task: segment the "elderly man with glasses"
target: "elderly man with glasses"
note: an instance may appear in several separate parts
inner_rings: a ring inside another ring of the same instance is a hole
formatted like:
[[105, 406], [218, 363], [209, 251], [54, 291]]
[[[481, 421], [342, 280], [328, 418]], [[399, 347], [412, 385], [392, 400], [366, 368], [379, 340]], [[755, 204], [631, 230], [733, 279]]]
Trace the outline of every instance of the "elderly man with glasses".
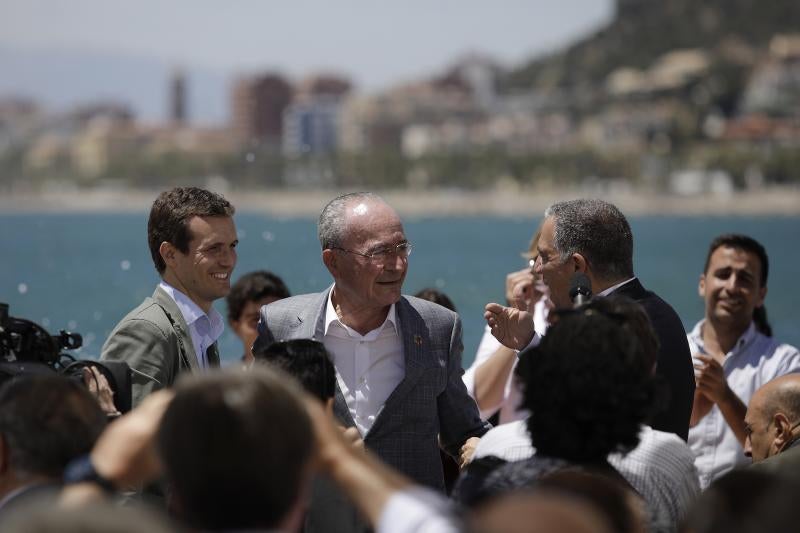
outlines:
[[311, 338], [322, 342], [330, 353], [337, 371], [337, 387], [334, 412], [342, 424], [357, 428], [366, 445], [386, 462], [421, 484], [439, 490], [444, 488], [439, 446], [456, 458], [469, 438], [481, 436], [490, 427], [480, 420], [476, 404], [469, 396], [461, 379], [461, 323], [457, 314], [430, 302], [401, 294], [412, 247], [406, 238], [399, 215], [383, 200], [373, 193], [354, 193], [335, 198], [321, 211], [318, 226], [323, 262], [334, 279], [334, 284], [322, 293], [297, 296], [262, 307], [257, 346], [295, 338]]

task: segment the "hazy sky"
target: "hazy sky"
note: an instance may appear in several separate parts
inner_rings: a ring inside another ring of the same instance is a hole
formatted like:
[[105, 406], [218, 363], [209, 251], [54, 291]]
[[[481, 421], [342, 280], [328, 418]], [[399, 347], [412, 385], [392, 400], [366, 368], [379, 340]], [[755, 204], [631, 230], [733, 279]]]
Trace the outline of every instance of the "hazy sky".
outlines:
[[613, 7], [613, 0], [497, 0], [493, 2], [466, 0], [298, 0], [286, 1], [256, 0], [0, 0], [0, 46], [22, 49], [48, 49], [117, 52], [158, 59], [192, 67], [208, 68], [225, 72], [243, 72], [274, 68], [296, 78], [318, 70], [338, 70], [350, 75], [360, 88], [370, 90], [433, 73], [467, 52], [485, 52], [509, 66], [563, 44], [609, 20]]

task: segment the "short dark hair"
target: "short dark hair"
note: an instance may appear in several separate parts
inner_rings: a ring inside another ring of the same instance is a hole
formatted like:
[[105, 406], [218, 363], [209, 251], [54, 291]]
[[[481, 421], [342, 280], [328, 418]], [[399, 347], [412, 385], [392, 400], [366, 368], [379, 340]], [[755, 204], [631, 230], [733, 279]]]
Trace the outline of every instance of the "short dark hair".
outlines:
[[239, 319], [244, 308], [248, 302], [256, 302], [268, 297], [274, 297], [278, 299], [290, 297], [290, 292], [281, 278], [272, 272], [264, 270], [260, 270], [247, 273], [240, 277], [235, 283], [226, 297], [228, 321], [235, 321]]
[[304, 485], [313, 450], [314, 437], [310, 420], [302, 403], [302, 392], [288, 377], [272, 369], [253, 367], [248, 372], [226, 371], [190, 376], [175, 387], [175, 395], [165, 413], [157, 435], [157, 447], [182, 518], [190, 527], [205, 530], [276, 528], [297, 502]]
[[454, 304], [450, 298], [443, 292], [433, 288], [424, 288], [416, 293], [414, 296], [440, 305], [453, 312], [457, 312]]
[[562, 260], [567, 260], [574, 252], [583, 255], [596, 275], [601, 279], [613, 281], [633, 277], [633, 238], [630, 226], [626, 218], [615, 205], [596, 199], [578, 199], [552, 204], [545, 212], [545, 217], [552, 217], [554, 221], [554, 245]]
[[188, 252], [191, 237], [188, 226], [191, 219], [196, 216], [203, 217], [232, 217], [236, 210], [222, 195], [195, 187], [178, 187], [160, 193], [152, 205], [148, 221], [148, 243], [152, 259], [159, 274], [163, 274], [166, 265], [160, 253], [159, 249], [162, 242], [169, 242], [183, 253]]
[[8, 449], [10, 464], [17, 475], [21, 477], [36, 475], [60, 479], [64, 469], [71, 460], [90, 452], [95, 442], [106, 426], [106, 417], [95, 399], [84, 386], [66, 377], [55, 375], [49, 376], [39, 375], [16, 378], [4, 384], [0, 391], [0, 431]]
[[653, 408], [653, 387], [652, 368], [644, 362], [642, 345], [636, 335], [623, 325], [626, 317], [605, 312], [604, 303], [600, 301], [595, 304], [561, 316], [538, 346], [520, 353], [517, 374], [524, 384], [523, 406], [532, 412], [527, 422], [531, 440], [539, 453], [578, 463], [596, 463], [604, 460], [613, 451], [626, 452], [638, 445], [640, 425], [646, 421]]
[[324, 402], [334, 397], [336, 384], [336, 372], [325, 347], [322, 343], [309, 339], [295, 339], [286, 341], [276, 342], [265, 347], [261, 347], [254, 350], [253, 355], [256, 362], [261, 362], [280, 369], [296, 378], [306, 391]]
[[764, 247], [756, 240], [746, 235], [729, 233], [717, 236], [710, 244], [704, 265], [703, 272], [707, 273], [710, 263], [711, 257], [716, 250], [721, 247], [726, 247], [740, 249], [753, 254], [758, 257], [760, 264], [760, 285], [766, 288], [768, 279], [769, 265], [768, 256]]

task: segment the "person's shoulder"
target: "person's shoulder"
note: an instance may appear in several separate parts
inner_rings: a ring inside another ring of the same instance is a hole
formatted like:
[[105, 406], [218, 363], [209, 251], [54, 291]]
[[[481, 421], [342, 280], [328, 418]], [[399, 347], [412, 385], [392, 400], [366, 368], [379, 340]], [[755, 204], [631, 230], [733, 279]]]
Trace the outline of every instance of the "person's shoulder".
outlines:
[[423, 316], [434, 316], [447, 317], [454, 319], [458, 317], [457, 313], [431, 301], [408, 295], [403, 295], [400, 301], [404, 300], [413, 308], [419, 312]]
[[322, 292], [320, 293], [309, 293], [287, 297], [268, 304], [264, 307], [271, 313], [279, 313], [306, 308], [310, 304], [325, 297], [326, 292]]

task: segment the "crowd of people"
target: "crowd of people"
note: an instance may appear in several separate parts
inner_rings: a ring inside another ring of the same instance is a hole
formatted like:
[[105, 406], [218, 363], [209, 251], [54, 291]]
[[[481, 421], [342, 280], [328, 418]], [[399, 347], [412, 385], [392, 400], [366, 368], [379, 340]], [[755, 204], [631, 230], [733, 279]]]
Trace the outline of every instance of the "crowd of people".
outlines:
[[[472, 367], [462, 370], [462, 323], [448, 296], [430, 288], [410, 297], [401, 293], [412, 249], [395, 209], [374, 193], [351, 193], [327, 203], [317, 222], [322, 260], [333, 282], [321, 293], [292, 296], [281, 278], [268, 271], [250, 272], [232, 284], [238, 242], [232, 205], [221, 195], [191, 186], [161, 192], [150, 210], [147, 233], [152, 260], [161, 280], [153, 293], [119, 322], [103, 345], [100, 362], [125, 362], [130, 368], [132, 410], [121, 415], [102, 371], [85, 369], [85, 384], [47, 373], [15, 376], [0, 387], [0, 531], [60, 531], [551, 532], [740, 532], [796, 529], [791, 501], [800, 484], [800, 351], [773, 338], [765, 310], [769, 264], [764, 246], [746, 235], [723, 234], [711, 242], [697, 289], [705, 304], [704, 316], [688, 334], [673, 308], [634, 275], [632, 230], [617, 207], [601, 200], [571, 200], [550, 205], [525, 254], [530, 266], [506, 276], [506, 302], [485, 305], [486, 330]], [[227, 323], [243, 342], [240, 362], [221, 370], [217, 342]], [[227, 299], [227, 322], [212, 304]]]

